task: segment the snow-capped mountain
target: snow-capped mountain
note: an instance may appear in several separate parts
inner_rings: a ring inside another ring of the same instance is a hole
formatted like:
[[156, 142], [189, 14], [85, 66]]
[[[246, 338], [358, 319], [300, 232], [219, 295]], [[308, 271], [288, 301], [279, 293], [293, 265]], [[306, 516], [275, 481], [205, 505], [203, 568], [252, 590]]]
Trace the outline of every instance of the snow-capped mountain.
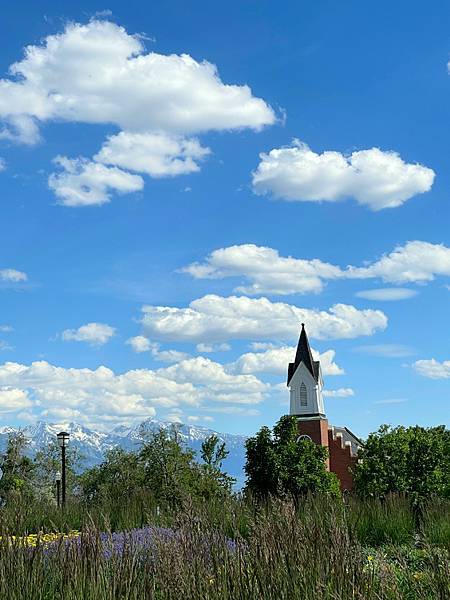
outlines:
[[[103, 459], [105, 452], [115, 447], [120, 447], [126, 450], [137, 450], [142, 443], [143, 436], [147, 433], [157, 432], [160, 428], [167, 429], [172, 428], [175, 423], [153, 419], [149, 419], [134, 427], [118, 426], [108, 433], [99, 432], [76, 423], [52, 424], [42, 421], [27, 426], [21, 429], [29, 441], [27, 452], [32, 456], [40, 449], [47, 446], [56, 439], [57, 433], [63, 429], [70, 434], [70, 445], [76, 447], [83, 459], [82, 469], [88, 468], [100, 463]], [[225, 442], [229, 454], [224, 463], [224, 469], [237, 480], [237, 487], [241, 487], [244, 481], [243, 467], [245, 462], [245, 436], [220, 433], [205, 427], [180, 424], [176, 424], [180, 438], [186, 445], [196, 452], [199, 458], [202, 441], [212, 434], [216, 434], [221, 442]], [[4, 451], [8, 439], [8, 435], [18, 430], [11, 427], [0, 428], [0, 453]]]

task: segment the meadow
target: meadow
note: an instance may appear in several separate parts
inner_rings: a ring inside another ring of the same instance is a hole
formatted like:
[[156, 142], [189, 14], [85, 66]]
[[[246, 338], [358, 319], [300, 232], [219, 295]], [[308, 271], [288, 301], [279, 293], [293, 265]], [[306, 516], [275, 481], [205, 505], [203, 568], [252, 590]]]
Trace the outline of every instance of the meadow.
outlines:
[[63, 512], [48, 502], [12, 502], [0, 509], [0, 597], [9, 600], [63, 598], [67, 600], [148, 599], [287, 599], [354, 599], [443, 600], [450, 597], [450, 501], [442, 499], [430, 500], [423, 505], [419, 522], [406, 497], [392, 496], [380, 501], [354, 498], [334, 499], [324, 495], [308, 496], [295, 502], [284, 499], [257, 503], [241, 496], [202, 502], [185, 501], [182, 507], [161, 509], [149, 490], [141, 489], [130, 495], [127, 502], [102, 501], [93, 506], [72, 498]]

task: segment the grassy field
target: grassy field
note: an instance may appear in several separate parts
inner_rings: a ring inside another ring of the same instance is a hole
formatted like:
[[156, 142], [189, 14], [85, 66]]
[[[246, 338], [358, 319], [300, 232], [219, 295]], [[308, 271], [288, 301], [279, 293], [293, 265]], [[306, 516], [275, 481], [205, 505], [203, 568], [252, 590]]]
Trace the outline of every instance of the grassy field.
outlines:
[[208, 503], [201, 506], [184, 505], [183, 509], [167, 511], [155, 507], [150, 494], [142, 492], [129, 499], [126, 506], [110, 501], [90, 510], [80, 504], [70, 502], [64, 514], [48, 504], [12, 504], [0, 510], [0, 599], [62, 599], [68, 600], [139, 599], [293, 599], [396, 599], [447, 600], [450, 596], [450, 502], [435, 500], [424, 507], [419, 528], [406, 498], [391, 498], [382, 503], [348, 499], [345, 503], [324, 498], [309, 498], [298, 503], [274, 501], [262, 507], [241, 499], [232, 499], [224, 503]]

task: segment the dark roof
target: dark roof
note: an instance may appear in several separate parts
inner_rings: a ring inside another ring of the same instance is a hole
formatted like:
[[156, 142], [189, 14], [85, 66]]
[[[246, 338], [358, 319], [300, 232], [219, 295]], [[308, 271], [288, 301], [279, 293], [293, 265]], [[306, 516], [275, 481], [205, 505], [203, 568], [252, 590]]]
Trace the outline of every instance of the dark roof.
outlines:
[[319, 361], [314, 361], [312, 355], [309, 343], [304, 324], [303, 322], [294, 363], [289, 363], [288, 370], [288, 377], [287, 384], [289, 385], [291, 379], [301, 362], [303, 362], [317, 382], [318, 381], [319, 375]]
[[336, 433], [341, 433], [343, 438], [344, 442], [349, 441], [351, 445], [352, 454], [355, 456], [358, 454], [358, 450], [362, 447], [364, 447], [364, 445], [360, 438], [358, 438], [349, 428], [345, 427], [334, 426], [333, 428]]

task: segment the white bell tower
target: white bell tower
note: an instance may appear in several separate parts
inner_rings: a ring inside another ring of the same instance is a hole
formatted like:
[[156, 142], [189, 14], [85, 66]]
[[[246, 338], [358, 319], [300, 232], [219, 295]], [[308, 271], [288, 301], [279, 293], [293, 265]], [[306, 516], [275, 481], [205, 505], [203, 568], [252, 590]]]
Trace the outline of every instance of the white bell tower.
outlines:
[[320, 362], [313, 359], [304, 325], [302, 322], [302, 328], [298, 344], [294, 363], [290, 363], [288, 369], [288, 379], [287, 384], [290, 390], [290, 414], [307, 419], [325, 418], [325, 414], [322, 391], [323, 389], [323, 382]]

